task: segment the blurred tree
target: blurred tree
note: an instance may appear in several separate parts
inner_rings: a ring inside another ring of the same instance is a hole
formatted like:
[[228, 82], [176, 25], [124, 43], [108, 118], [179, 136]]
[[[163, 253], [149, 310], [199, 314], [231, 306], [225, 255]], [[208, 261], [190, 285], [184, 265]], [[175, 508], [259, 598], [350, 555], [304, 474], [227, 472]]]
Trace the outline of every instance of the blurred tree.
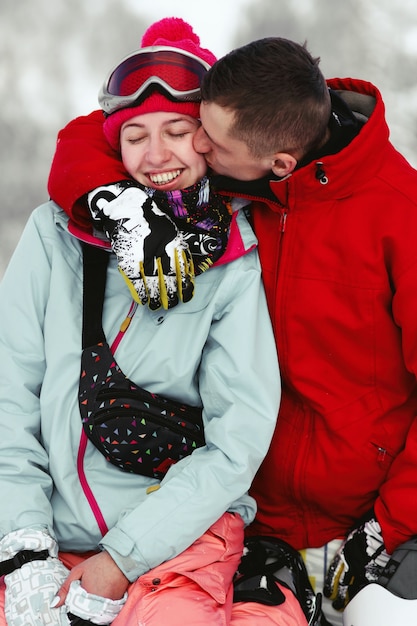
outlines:
[[417, 59], [417, 28], [415, 0], [404, 0], [398, 4], [393, 4], [391, 0], [289, 0], [285, 2], [274, 0], [260, 0], [250, 6], [243, 16], [234, 43], [235, 47], [251, 40], [268, 36], [282, 36], [306, 44], [312, 55], [321, 57], [321, 67], [327, 77], [348, 76], [367, 80], [375, 84], [381, 91], [386, 104], [387, 116], [394, 145], [416, 166], [417, 162], [417, 83], [414, 78]]
[[36, 206], [47, 199], [46, 183], [57, 132], [71, 118], [97, 108], [97, 93], [102, 80], [117, 60], [139, 46], [141, 37], [149, 22], [148, 15], [142, 19], [119, 0], [52, 2], [48, 0], [1, 0], [0, 15], [0, 96], [1, 102], [0, 141], [0, 212], [2, 223], [0, 234], [0, 276], [3, 271], [29, 212]]

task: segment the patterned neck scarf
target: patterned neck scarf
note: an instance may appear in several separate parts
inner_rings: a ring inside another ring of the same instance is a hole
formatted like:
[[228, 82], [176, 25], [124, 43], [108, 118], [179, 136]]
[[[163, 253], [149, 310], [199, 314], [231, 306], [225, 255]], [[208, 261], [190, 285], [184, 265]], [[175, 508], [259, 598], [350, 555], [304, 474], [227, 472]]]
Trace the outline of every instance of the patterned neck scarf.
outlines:
[[189, 246], [193, 258], [196, 275], [202, 273], [214, 264], [223, 254], [227, 245], [232, 212], [230, 199], [219, 195], [211, 188], [209, 180], [206, 175], [200, 181], [185, 189], [166, 192], [143, 186], [144, 191], [156, 204], [160, 210], [170, 217], [179, 230], [183, 232], [185, 239]]

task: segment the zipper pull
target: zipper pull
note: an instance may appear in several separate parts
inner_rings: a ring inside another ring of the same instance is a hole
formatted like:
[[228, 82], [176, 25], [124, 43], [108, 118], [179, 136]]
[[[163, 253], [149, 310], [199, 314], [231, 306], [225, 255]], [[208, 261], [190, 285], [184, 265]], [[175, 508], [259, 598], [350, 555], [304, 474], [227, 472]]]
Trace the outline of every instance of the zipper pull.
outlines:
[[132, 318], [132, 317], [127, 316], [122, 323], [120, 327], [120, 332], [125, 333], [128, 328], [131, 322]]
[[379, 447], [377, 448], [378, 454], [378, 462], [383, 463], [385, 459], [387, 453], [386, 449], [382, 448], [383, 447]]
[[123, 333], [127, 330], [129, 326], [136, 311], [138, 304], [137, 302], [133, 301], [128, 313], [126, 317], [123, 321], [120, 327], [120, 332]]
[[318, 181], [322, 184], [325, 185], [328, 183], [328, 179], [325, 172], [323, 168], [323, 162], [316, 162], [316, 171], [315, 176]]

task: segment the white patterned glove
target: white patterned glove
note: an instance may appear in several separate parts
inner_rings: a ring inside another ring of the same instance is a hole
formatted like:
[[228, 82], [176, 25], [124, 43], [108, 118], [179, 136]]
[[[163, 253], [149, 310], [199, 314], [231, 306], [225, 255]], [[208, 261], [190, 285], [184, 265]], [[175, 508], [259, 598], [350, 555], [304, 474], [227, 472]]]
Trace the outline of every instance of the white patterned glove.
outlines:
[[7, 534], [0, 542], [0, 563], [5, 563], [25, 551], [40, 552], [40, 560], [35, 559], [27, 562], [5, 575], [4, 580], [6, 586], [5, 595], [5, 615], [8, 626], [68, 626], [69, 622], [66, 613], [65, 607], [58, 609], [51, 609], [50, 604], [56, 593], [69, 574], [69, 570], [57, 559], [58, 547], [56, 542], [46, 531], [36, 528], [24, 528]]
[[51, 608], [51, 601], [69, 574], [69, 570], [56, 558], [49, 557], [45, 560], [28, 562], [4, 577], [6, 587], [5, 596], [5, 615], [8, 626], [70, 626], [65, 606], [58, 608]]
[[[117, 617], [126, 602], [127, 596], [127, 591], [121, 600], [112, 600], [88, 593], [83, 589], [79, 580], [72, 582], [66, 599], [65, 604], [67, 610], [72, 624], [79, 623], [83, 620], [100, 625], [108, 625]], [[73, 619], [77, 617], [82, 620]]]

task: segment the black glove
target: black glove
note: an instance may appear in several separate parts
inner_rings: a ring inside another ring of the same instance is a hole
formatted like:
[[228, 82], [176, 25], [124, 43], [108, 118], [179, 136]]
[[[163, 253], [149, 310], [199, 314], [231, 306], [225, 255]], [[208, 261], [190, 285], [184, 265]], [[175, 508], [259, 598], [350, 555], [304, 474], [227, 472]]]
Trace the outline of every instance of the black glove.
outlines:
[[331, 563], [326, 576], [323, 591], [324, 595], [333, 600], [332, 605], [337, 610], [342, 610], [358, 591], [371, 582], [376, 582], [383, 570], [389, 559], [383, 541], [380, 526], [372, 512], [355, 528], [347, 536]]

